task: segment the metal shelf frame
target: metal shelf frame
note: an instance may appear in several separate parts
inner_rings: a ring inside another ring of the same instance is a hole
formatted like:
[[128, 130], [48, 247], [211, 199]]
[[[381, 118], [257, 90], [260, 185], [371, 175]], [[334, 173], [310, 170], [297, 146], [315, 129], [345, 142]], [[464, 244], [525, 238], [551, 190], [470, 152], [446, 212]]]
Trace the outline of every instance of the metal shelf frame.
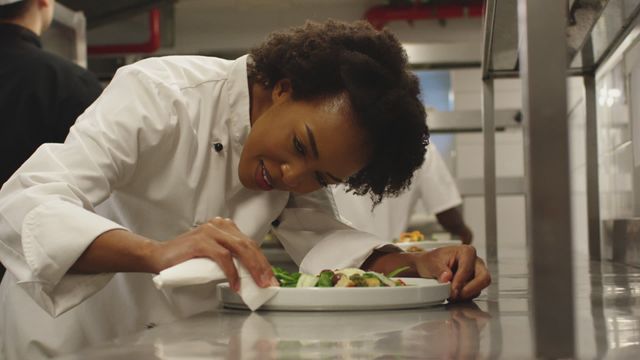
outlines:
[[[495, 130], [494, 80], [521, 77], [523, 93], [523, 131], [525, 151], [525, 177], [524, 182], [527, 219], [527, 242], [529, 262], [531, 295], [529, 308], [536, 356], [543, 358], [573, 358], [577, 356], [575, 349], [572, 231], [566, 83], [567, 76], [582, 76], [585, 90], [587, 206], [589, 233], [589, 255], [592, 260], [601, 260], [601, 231], [600, 227], [595, 75], [619, 49], [631, 31], [639, 26], [640, 3], [626, 2], [634, 6], [613, 37], [599, 53], [594, 56], [593, 35], [594, 28], [610, 3], [620, 6], [623, 0], [487, 0], [485, 6], [482, 70], [482, 119], [485, 145], [484, 162], [484, 180], [487, 259], [490, 269], [497, 271], [498, 252], [497, 241], [495, 153]], [[544, 282], [544, 278], [555, 278], [554, 283]]]

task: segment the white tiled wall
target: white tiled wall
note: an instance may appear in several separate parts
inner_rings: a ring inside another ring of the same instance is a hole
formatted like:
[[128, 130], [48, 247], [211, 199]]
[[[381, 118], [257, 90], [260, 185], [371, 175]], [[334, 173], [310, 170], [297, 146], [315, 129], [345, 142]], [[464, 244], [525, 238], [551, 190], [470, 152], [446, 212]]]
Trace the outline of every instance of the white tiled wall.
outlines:
[[[497, 201], [498, 239], [501, 249], [505, 246], [525, 250], [525, 203], [523, 194], [514, 196], [500, 196]], [[458, 178], [483, 178], [483, 138], [481, 133], [462, 133], [455, 136], [455, 167], [454, 172]], [[524, 170], [522, 133], [520, 129], [504, 132], [497, 132], [496, 137], [496, 170], [497, 176], [523, 176]], [[454, 102], [454, 110], [481, 110], [481, 71], [477, 68], [451, 71], [451, 89]], [[474, 242], [480, 254], [485, 255], [485, 238], [484, 197], [464, 197], [464, 217], [474, 233]], [[494, 80], [495, 100], [495, 109], [521, 109], [521, 88], [519, 79]]]
[[[451, 87], [454, 98], [454, 110], [476, 110], [481, 108], [481, 69], [461, 69], [451, 71]], [[495, 109], [520, 109], [522, 104], [521, 93], [521, 81], [518, 79], [503, 79], [494, 81], [495, 103]]]

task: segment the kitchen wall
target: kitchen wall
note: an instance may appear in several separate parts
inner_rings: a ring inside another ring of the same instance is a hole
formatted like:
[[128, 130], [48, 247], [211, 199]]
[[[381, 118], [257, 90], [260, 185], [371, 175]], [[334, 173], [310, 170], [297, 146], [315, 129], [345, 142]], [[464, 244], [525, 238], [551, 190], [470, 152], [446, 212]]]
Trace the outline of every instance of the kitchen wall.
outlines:
[[[512, 195], [508, 196], [499, 196], [497, 201], [498, 241], [501, 247], [505, 246], [516, 249], [525, 250], [525, 208], [524, 195]], [[460, 133], [455, 135], [455, 167], [453, 171], [457, 178], [482, 178], [484, 173], [483, 166], [483, 133]], [[522, 133], [520, 129], [496, 132], [496, 172], [498, 177], [522, 177], [524, 173], [524, 163]], [[482, 102], [481, 91], [481, 69], [460, 69], [451, 71], [451, 89], [454, 106], [453, 110], [480, 110]], [[474, 233], [474, 242], [480, 254], [485, 255], [485, 237], [484, 198], [476, 196], [463, 196], [463, 203], [464, 217]], [[520, 79], [502, 79], [494, 81], [495, 97], [495, 109], [520, 109], [522, 104]]]

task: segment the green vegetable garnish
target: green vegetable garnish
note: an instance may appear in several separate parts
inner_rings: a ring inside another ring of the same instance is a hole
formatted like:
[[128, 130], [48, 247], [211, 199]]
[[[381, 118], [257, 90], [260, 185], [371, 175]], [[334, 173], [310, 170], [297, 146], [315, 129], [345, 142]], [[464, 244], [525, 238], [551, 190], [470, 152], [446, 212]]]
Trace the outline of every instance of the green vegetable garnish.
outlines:
[[405, 272], [403, 271], [407, 270], [411, 268], [408, 266], [403, 266], [405, 267], [398, 268], [392, 271], [386, 275], [386, 276], [390, 278], [396, 276], [402, 272]]
[[365, 279], [362, 275], [358, 274], [354, 274], [349, 277], [349, 279], [353, 282], [356, 287], [367, 287], [367, 284]]
[[332, 279], [334, 275], [333, 271], [329, 270], [325, 270], [320, 273], [318, 282], [317, 282], [316, 286], [319, 287], [333, 287], [333, 284]]
[[296, 287], [296, 285], [300, 276], [300, 272], [290, 273], [283, 269], [278, 267], [272, 267], [272, 270], [281, 287]]

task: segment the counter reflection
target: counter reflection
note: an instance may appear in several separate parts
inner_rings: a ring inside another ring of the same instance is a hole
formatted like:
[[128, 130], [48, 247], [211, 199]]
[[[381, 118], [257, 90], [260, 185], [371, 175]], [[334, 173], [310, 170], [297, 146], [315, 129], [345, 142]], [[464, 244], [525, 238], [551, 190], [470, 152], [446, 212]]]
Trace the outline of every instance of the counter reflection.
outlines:
[[399, 358], [474, 359], [487, 358], [487, 351], [482, 349], [481, 342], [484, 331], [491, 319], [488, 313], [480, 309], [476, 303], [445, 305], [422, 309], [364, 312], [250, 312], [230, 310], [204, 314], [176, 323], [161, 325], [105, 346], [88, 349], [72, 356], [64, 357], [60, 359], [147, 359], [182, 360], [213, 359], [325, 359], [329, 358], [352, 359], [392, 359]]

